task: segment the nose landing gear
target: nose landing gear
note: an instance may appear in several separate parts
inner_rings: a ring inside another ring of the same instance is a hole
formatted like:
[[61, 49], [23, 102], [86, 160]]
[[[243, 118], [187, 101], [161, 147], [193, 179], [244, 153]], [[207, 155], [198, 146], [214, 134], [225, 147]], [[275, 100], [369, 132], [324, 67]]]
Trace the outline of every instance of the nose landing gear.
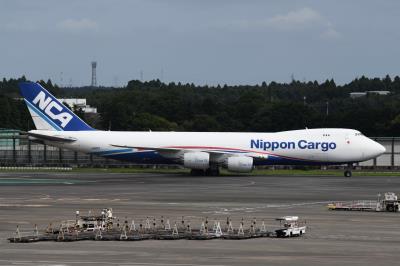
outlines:
[[348, 165], [345, 171], [344, 172], [344, 176], [347, 177], [351, 177], [352, 175], [352, 170], [353, 166], [352, 164], [348, 164]]
[[352, 175], [352, 171], [350, 170], [345, 170], [344, 172], [344, 176], [347, 177], [351, 177]]

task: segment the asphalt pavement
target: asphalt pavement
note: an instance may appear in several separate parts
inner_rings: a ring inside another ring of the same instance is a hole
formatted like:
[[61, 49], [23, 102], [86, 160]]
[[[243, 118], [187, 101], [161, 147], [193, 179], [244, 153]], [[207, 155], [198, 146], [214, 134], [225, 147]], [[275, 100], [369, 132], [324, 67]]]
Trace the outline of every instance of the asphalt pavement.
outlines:
[[[400, 177], [394, 176], [354, 177], [350, 178], [329, 176], [248, 176], [194, 177], [183, 174], [117, 174], [104, 172], [94, 173], [76, 173], [72, 172], [58, 173], [10, 173], [0, 172], [0, 265], [341, 265], [394, 265], [400, 261], [400, 213], [328, 211], [326, 207], [329, 202], [356, 200], [376, 200], [378, 194], [391, 191], [400, 194]], [[280, 226], [274, 219], [286, 215], [296, 215], [307, 221], [308, 231], [302, 238], [281, 239], [266, 238], [243, 240], [213, 240], [205, 241], [183, 240], [154, 240], [130, 242], [116, 241], [112, 242], [88, 241], [62, 243], [54, 242], [43, 242], [24, 244], [8, 243], [7, 238], [12, 236], [18, 224], [22, 231], [31, 231], [36, 223], [42, 230], [52, 221], [55, 225], [62, 220], [74, 219], [77, 209], [83, 214], [90, 210], [95, 213], [106, 207], [112, 207], [115, 215], [123, 219], [142, 221], [147, 217], [168, 218], [172, 223], [180, 221], [182, 216], [191, 221], [193, 228], [207, 216], [210, 221], [217, 220], [224, 222], [228, 216], [236, 227], [242, 219], [249, 221], [255, 218], [258, 223], [265, 222], [269, 231]]]

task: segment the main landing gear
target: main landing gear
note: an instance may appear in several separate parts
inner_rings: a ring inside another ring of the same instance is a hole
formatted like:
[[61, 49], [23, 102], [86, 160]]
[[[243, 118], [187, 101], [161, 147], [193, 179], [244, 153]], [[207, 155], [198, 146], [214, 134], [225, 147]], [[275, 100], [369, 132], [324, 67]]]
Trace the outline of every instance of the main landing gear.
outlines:
[[351, 177], [352, 175], [352, 168], [353, 168], [352, 164], [348, 164], [348, 165], [345, 171], [344, 172], [344, 176], [347, 177]]
[[220, 173], [219, 168], [220, 167], [211, 167], [205, 170], [199, 169], [191, 169], [190, 175], [191, 174], [193, 176], [219, 176]]
[[208, 168], [205, 172], [206, 176], [219, 176], [220, 173], [219, 168], [220, 167], [212, 167]]
[[204, 176], [205, 172], [204, 170], [198, 169], [191, 169], [190, 174], [193, 176]]

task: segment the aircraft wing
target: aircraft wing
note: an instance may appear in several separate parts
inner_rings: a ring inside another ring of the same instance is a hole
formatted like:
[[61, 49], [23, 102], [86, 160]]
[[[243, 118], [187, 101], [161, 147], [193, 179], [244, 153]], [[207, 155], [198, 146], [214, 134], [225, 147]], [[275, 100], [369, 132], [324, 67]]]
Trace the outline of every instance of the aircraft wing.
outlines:
[[[142, 150], [153, 150], [162, 153], [171, 153], [176, 152], [176, 153], [180, 152], [197, 151], [206, 152], [215, 155], [227, 155], [231, 156], [236, 154], [238, 153], [233, 153], [231, 152], [214, 150], [204, 149], [179, 148], [175, 147], [149, 147], [135, 146], [121, 145], [117, 145], [111, 144], [111, 146], [122, 148], [128, 148]], [[255, 158], [261, 158], [265, 159], [268, 158], [268, 154], [263, 154], [252, 152], [243, 152], [244, 155], [247, 156]]]
[[142, 150], [153, 150], [161, 152], [177, 152], [182, 151], [185, 149], [175, 148], [166, 148], [150, 147], [136, 146], [120, 145], [110, 144], [111, 146], [121, 148], [128, 148]]

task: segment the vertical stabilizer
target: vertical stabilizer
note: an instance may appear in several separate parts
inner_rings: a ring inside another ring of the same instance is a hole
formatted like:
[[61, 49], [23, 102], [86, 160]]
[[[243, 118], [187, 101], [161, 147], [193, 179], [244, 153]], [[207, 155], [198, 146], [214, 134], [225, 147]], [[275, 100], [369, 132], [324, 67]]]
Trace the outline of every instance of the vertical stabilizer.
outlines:
[[94, 130], [88, 125], [59, 101], [38, 83], [30, 82], [21, 82], [19, 85], [21, 93], [32, 117], [35, 125], [38, 130], [76, 131]]

